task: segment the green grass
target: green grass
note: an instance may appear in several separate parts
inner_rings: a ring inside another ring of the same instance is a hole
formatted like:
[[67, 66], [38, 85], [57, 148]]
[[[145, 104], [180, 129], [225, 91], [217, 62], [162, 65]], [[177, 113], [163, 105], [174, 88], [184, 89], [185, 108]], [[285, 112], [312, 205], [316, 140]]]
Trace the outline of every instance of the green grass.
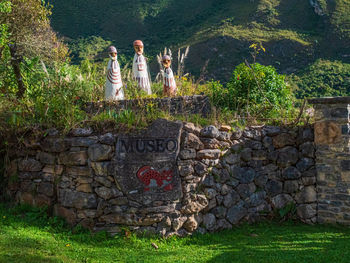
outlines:
[[[108, 237], [104, 232], [93, 235], [85, 231], [79, 230], [75, 232], [62, 225], [61, 221], [56, 218], [48, 218], [43, 211], [36, 209], [10, 208], [0, 204], [0, 262], [36, 262], [168, 262], [281, 262], [311, 262], [350, 262], [350, 229], [345, 227], [316, 225], [312, 226], [289, 223], [277, 224], [277, 223], [253, 225], [244, 225], [231, 230], [213, 234], [200, 235], [184, 238], [173, 238], [166, 240], [154, 237], [136, 237], [132, 235], [128, 238], [122, 236]], [[158, 245], [158, 251], [152, 247], [152, 242]]]

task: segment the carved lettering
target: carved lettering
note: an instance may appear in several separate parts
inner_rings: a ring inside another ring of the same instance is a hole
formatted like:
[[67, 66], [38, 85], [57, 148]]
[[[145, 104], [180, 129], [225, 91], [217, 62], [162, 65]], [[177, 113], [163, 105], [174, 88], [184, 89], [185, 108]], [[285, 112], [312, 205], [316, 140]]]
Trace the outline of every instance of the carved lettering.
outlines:
[[118, 149], [120, 153], [137, 153], [141, 154], [146, 153], [172, 153], [178, 150], [178, 143], [176, 139], [165, 139], [161, 138], [157, 139], [132, 138], [128, 139], [119, 139], [118, 144]]

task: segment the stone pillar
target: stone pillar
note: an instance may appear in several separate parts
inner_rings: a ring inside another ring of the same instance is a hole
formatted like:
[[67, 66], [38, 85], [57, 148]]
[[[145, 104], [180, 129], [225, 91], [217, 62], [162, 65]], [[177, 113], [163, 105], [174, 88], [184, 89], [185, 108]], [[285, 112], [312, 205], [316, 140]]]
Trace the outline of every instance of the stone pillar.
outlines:
[[333, 223], [350, 224], [350, 151], [349, 144], [350, 138], [349, 121], [350, 97], [336, 97], [332, 98], [326, 98], [310, 99], [308, 102], [314, 105], [315, 113], [315, 135], [316, 157], [317, 181], [317, 201], [318, 205], [317, 218], [319, 223]]

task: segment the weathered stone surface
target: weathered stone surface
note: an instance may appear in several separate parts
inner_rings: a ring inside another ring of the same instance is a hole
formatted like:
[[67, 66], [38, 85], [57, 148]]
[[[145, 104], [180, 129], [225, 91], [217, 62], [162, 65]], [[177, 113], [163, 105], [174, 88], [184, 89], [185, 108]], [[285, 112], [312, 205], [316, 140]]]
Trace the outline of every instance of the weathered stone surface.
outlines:
[[193, 134], [199, 135], [201, 129], [197, 127], [192, 123], [188, 122], [184, 122], [183, 125], [183, 129], [188, 132], [191, 133], [195, 133]]
[[19, 171], [30, 172], [37, 172], [41, 171], [41, 170], [43, 166], [40, 162], [34, 159], [28, 158], [30, 159], [25, 159], [20, 161], [18, 164]]
[[242, 150], [240, 154], [242, 160], [247, 162], [251, 160], [252, 156], [252, 149], [248, 148], [246, 148]]
[[54, 215], [57, 216], [64, 218], [68, 224], [72, 226], [76, 224], [76, 214], [74, 210], [73, 209], [69, 209], [58, 205], [55, 205], [54, 210]]
[[181, 151], [180, 150], [179, 157], [184, 160], [192, 159], [196, 158], [196, 150], [194, 149], [185, 149]]
[[280, 127], [274, 126], [265, 126], [263, 129], [263, 133], [269, 136], [273, 136], [278, 135], [281, 131]]
[[56, 153], [63, 152], [69, 149], [69, 145], [66, 140], [65, 140], [61, 138], [49, 138], [51, 137], [44, 139], [41, 144], [41, 149], [46, 152], [51, 152]]
[[99, 142], [102, 144], [104, 144], [111, 145], [111, 146], [115, 145], [116, 142], [116, 138], [112, 135], [114, 134], [108, 133], [107, 133], [103, 135], [99, 138]]
[[189, 164], [187, 164], [179, 166], [179, 172], [180, 176], [185, 177], [190, 175], [194, 173], [194, 171], [193, 166]]
[[207, 150], [202, 150], [197, 152], [197, 158], [200, 159], [218, 159], [220, 157], [221, 151], [217, 149], [205, 149]]
[[266, 175], [261, 175], [257, 177], [254, 180], [255, 184], [260, 188], [264, 188], [268, 180], [268, 176]]
[[298, 191], [299, 187], [298, 181], [296, 180], [292, 180], [288, 181], [285, 181], [284, 184], [284, 192], [287, 193], [293, 193]]
[[98, 162], [109, 160], [111, 159], [112, 155], [112, 147], [108, 145], [102, 144], [95, 144], [91, 146], [90, 146], [88, 150], [88, 154], [91, 161]]
[[315, 143], [318, 144], [333, 144], [337, 143], [341, 141], [341, 126], [336, 123], [337, 122], [329, 121], [323, 121], [321, 122], [316, 122], [314, 126], [315, 130]]
[[52, 165], [55, 164], [55, 156], [53, 154], [44, 152], [39, 152], [36, 157], [41, 163], [46, 164]]
[[302, 180], [302, 184], [305, 186], [313, 185], [316, 184], [316, 177], [314, 176], [310, 177], [303, 177]]
[[95, 174], [95, 175], [100, 176], [105, 176], [105, 178], [108, 174], [108, 170], [110, 163], [111, 162], [91, 162], [90, 164], [92, 169], [94, 170]]
[[207, 173], [207, 166], [204, 164], [200, 162], [196, 162], [198, 163], [194, 166], [194, 169], [197, 175], [202, 176]]
[[225, 195], [232, 191], [232, 188], [229, 186], [225, 184], [221, 187], [221, 194], [224, 195]]
[[220, 131], [229, 132], [232, 130], [231, 126], [229, 125], [221, 125], [219, 129]]
[[204, 127], [200, 132], [200, 135], [204, 137], [213, 138], [217, 138], [220, 134], [219, 130], [216, 127], [212, 125]]
[[205, 195], [209, 200], [215, 198], [216, 194], [217, 196], [217, 191], [215, 189], [211, 188], [206, 188], [204, 191]]
[[291, 134], [285, 133], [280, 133], [272, 138], [273, 140], [273, 146], [278, 149], [287, 146], [293, 146], [295, 144], [295, 140]]
[[248, 201], [247, 203], [250, 207], [254, 207], [258, 206], [263, 203], [266, 197], [266, 192], [264, 191], [259, 191], [254, 193], [250, 196]]
[[219, 219], [216, 224], [216, 230], [232, 229], [232, 225], [225, 219]]
[[227, 132], [221, 131], [220, 130], [219, 136], [216, 138], [220, 141], [229, 142], [231, 142], [230, 137], [231, 139], [231, 134]]
[[133, 226], [150, 226], [163, 220], [164, 216], [160, 214], [155, 214], [144, 217], [137, 216], [136, 214], [121, 214], [117, 213], [119, 214], [113, 214], [107, 215], [100, 217], [100, 221], [105, 222], [111, 224], [117, 224]]
[[90, 127], [86, 128], [78, 128], [72, 129], [70, 133], [74, 136], [76, 137], [80, 137], [80, 136], [82, 137], [89, 136], [93, 133], [93, 129]]
[[240, 196], [244, 199], [250, 196], [250, 195], [257, 189], [251, 186], [253, 185], [249, 184], [241, 184], [239, 185], [238, 185], [236, 189]]
[[113, 196], [114, 198], [113, 193], [113, 191], [109, 188], [102, 186], [104, 187], [99, 187], [95, 189], [95, 191], [99, 197], [103, 198], [104, 200], [108, 200], [112, 198]]
[[216, 217], [221, 219], [225, 218], [227, 210], [228, 209], [222, 206], [218, 206], [216, 207], [215, 208], [211, 210], [211, 214], [212, 212]]
[[216, 218], [214, 214], [210, 213], [206, 214], [205, 214], [203, 218], [203, 224], [205, 228], [209, 230], [213, 230], [215, 228], [216, 222]]
[[195, 218], [193, 214], [192, 217], [191, 215], [183, 225], [184, 228], [189, 232], [193, 232], [197, 229], [198, 225], [197, 220], [196, 222]]
[[315, 156], [315, 148], [313, 143], [311, 142], [306, 142], [304, 143], [299, 146], [299, 150], [300, 150], [303, 156], [303, 157], [314, 158]]
[[49, 183], [43, 182], [39, 184], [38, 189], [38, 193], [44, 194], [49, 197], [50, 197], [54, 195], [54, 187], [52, 183]]
[[292, 180], [297, 179], [301, 177], [301, 174], [297, 168], [293, 166], [292, 166], [285, 168], [282, 172], [282, 177], [286, 180]]
[[95, 144], [97, 141], [97, 137], [74, 137], [69, 140], [71, 146], [74, 147], [84, 147], [86, 148], [90, 146], [91, 145]]
[[78, 185], [76, 189], [78, 192], [91, 193], [93, 192], [92, 188], [90, 184], [82, 184]]
[[83, 176], [90, 177], [92, 176], [91, 172], [89, 168], [85, 166], [79, 167], [80, 166], [74, 167], [76, 166], [66, 167], [66, 172], [68, 175], [77, 176]]
[[299, 205], [297, 208], [297, 213], [298, 217], [302, 218], [303, 219], [309, 219], [314, 217], [315, 215], [316, 217], [316, 204], [306, 204], [302, 205]]
[[296, 164], [296, 168], [297, 167], [299, 171], [303, 172], [309, 169], [313, 166], [314, 166], [315, 163], [313, 159], [309, 158], [303, 158]]
[[59, 191], [59, 202], [62, 206], [67, 207], [69, 207], [81, 209], [89, 209], [96, 208], [97, 206], [97, 202], [96, 197], [94, 194], [90, 194], [79, 192], [74, 191], [66, 189]]
[[298, 152], [296, 148], [289, 146], [286, 147], [279, 150], [278, 151], [278, 155], [277, 162], [278, 166], [283, 167], [285, 167], [296, 164], [296, 163], [298, 160]]
[[240, 161], [240, 155], [236, 154], [227, 154], [229, 155], [225, 156], [224, 161], [228, 164], [232, 165], [234, 164], [238, 164]]
[[275, 209], [280, 209], [284, 207], [290, 203], [293, 202], [293, 198], [290, 195], [286, 194], [281, 194], [272, 198], [272, 204]]
[[263, 146], [267, 149], [271, 151], [274, 150], [273, 143], [273, 141], [271, 137], [267, 136], [266, 135], [263, 139]]
[[295, 198], [298, 204], [299, 203], [311, 203], [316, 201], [317, 200], [317, 196], [316, 191], [314, 186], [307, 186], [300, 192], [296, 194]]
[[269, 180], [266, 184], [265, 189], [267, 193], [271, 196], [274, 196], [279, 194], [283, 192], [282, 191], [283, 186], [282, 182], [274, 180]]
[[182, 208], [182, 212], [185, 214], [191, 214], [200, 212], [202, 210], [207, 207], [209, 203], [205, 195], [196, 195], [196, 198], [192, 201], [188, 202], [190, 203], [188, 204]]
[[59, 158], [59, 162], [62, 164], [69, 166], [83, 166], [87, 164], [87, 159], [88, 157], [86, 151], [82, 151], [78, 152], [66, 152], [60, 153]]
[[248, 210], [244, 207], [244, 202], [241, 201], [236, 205], [227, 210], [227, 219], [231, 224], [235, 224], [239, 223], [240, 220], [247, 215]]
[[43, 168], [42, 172], [46, 174], [50, 174], [61, 175], [63, 173], [64, 167], [63, 165], [47, 165]]
[[203, 142], [205, 150], [206, 149], [216, 149], [220, 148], [220, 141], [216, 140], [218, 139], [210, 138], [206, 138], [202, 137], [199, 139]]
[[204, 149], [204, 145], [201, 141], [195, 134], [191, 133], [184, 132], [182, 138], [182, 142], [184, 147], [187, 148], [192, 148], [198, 150]]
[[98, 176], [94, 178], [96, 182], [97, 182], [104, 186], [109, 188], [110, 187], [112, 186], [112, 182], [105, 177], [102, 177]]
[[180, 217], [173, 219], [172, 223], [172, 227], [174, 231], [178, 231], [183, 225], [186, 222], [187, 218], [188, 217], [183, 216], [181, 217]]

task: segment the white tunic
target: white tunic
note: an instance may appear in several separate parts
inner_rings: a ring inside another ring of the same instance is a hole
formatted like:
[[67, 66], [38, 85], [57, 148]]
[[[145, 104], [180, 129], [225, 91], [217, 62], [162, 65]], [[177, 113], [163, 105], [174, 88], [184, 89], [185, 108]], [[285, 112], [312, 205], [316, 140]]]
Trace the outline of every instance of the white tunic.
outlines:
[[115, 59], [111, 58], [108, 63], [107, 72], [107, 76], [105, 88], [105, 100], [123, 100], [124, 98], [124, 92], [122, 88], [123, 85], [122, 82], [119, 63], [118, 62], [116, 58]]
[[133, 75], [134, 79], [138, 82], [138, 86], [143, 90], [149, 95], [152, 94], [150, 84], [148, 73], [146, 60], [144, 56], [135, 54], [133, 62]]
[[164, 87], [163, 85], [164, 93], [167, 95], [175, 95], [176, 93], [176, 84], [172, 69], [169, 67], [164, 70], [163, 77], [163, 81]]

